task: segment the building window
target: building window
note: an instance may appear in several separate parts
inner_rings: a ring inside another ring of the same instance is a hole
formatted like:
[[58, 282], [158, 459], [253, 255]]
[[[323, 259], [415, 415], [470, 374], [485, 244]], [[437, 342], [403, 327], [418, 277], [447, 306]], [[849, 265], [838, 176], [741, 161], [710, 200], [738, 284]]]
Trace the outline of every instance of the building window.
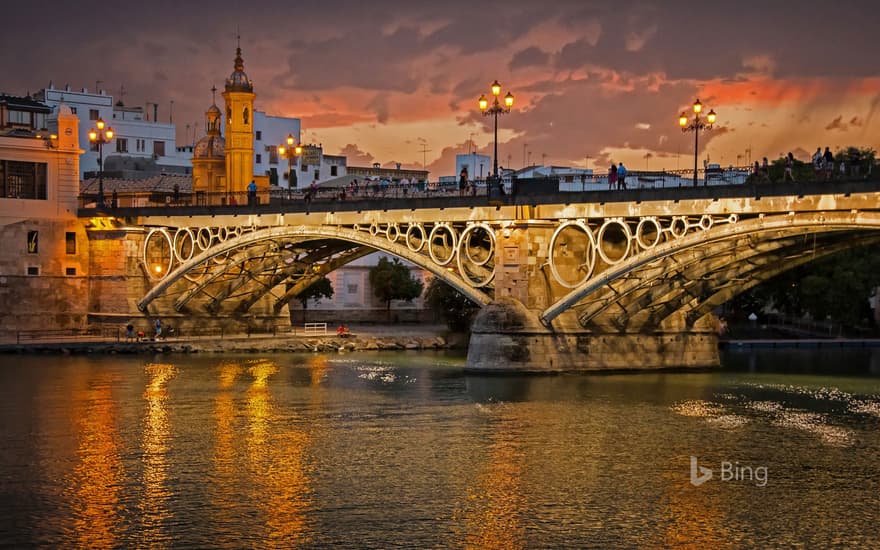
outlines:
[[320, 170], [318, 169], [317, 168], [314, 172], [314, 178], [315, 180], [319, 180], [320, 178]]
[[39, 200], [47, 200], [47, 163], [38, 163], [0, 160], [0, 198], [34, 199]]
[[331, 165], [330, 168], [330, 175], [333, 176], [337, 176], [337, 166], [335, 165]]
[[301, 164], [301, 171], [303, 172], [307, 172], [309, 168], [307, 164]]
[[256, 154], [256, 162], [257, 164], [261, 164], [262, 162], [262, 155], [260, 154]]
[[92, 120], [98, 120], [100, 116], [99, 115], [99, 110], [97, 109], [90, 109], [89, 112], [89, 119]]
[[258, 130], [258, 131], [255, 132], [257, 142], [258, 141], [262, 140], [262, 132]]
[[29, 254], [37, 254], [39, 250], [38, 231], [34, 230], [27, 232], [27, 250]]
[[358, 285], [356, 284], [348, 284], [347, 286], [347, 290], [348, 294], [357, 294], [358, 292]]
[[153, 142], [153, 152], [154, 156], [159, 157], [165, 156], [165, 142], [157, 140]]
[[76, 276], [77, 272], [76, 267], [66, 267], [65, 270], [65, 275], [68, 276]]
[[70, 107], [71, 109], [72, 114], [77, 114], [77, 108], [75, 107]]
[[128, 142], [126, 138], [116, 138], [116, 152], [123, 153], [128, 153]]
[[66, 254], [73, 255], [71, 254], [76, 254], [76, 232], [65, 232], [65, 244]]
[[272, 164], [277, 164], [278, 162], [278, 153], [277, 146], [272, 145], [274, 146], [269, 147], [269, 163]]
[[27, 266], [26, 272], [28, 276], [38, 276], [39, 274], [39, 267], [37, 266]]

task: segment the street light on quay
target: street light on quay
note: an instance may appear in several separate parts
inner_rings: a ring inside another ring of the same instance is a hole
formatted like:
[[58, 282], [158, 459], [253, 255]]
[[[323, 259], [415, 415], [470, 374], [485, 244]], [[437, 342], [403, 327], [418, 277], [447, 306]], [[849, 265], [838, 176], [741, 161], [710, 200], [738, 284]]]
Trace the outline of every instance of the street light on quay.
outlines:
[[107, 126], [103, 119], [98, 118], [95, 123], [95, 127], [90, 129], [88, 133], [89, 141], [97, 145], [99, 154], [99, 181], [97, 203], [97, 207], [103, 207], [105, 203], [103, 184], [103, 145], [110, 142], [114, 136], [114, 131], [111, 127]]
[[286, 141], [286, 145], [280, 145], [277, 149], [279, 155], [288, 159], [288, 188], [293, 189], [297, 186], [293, 179], [296, 175], [293, 169], [294, 160], [302, 154], [302, 148], [301, 144], [298, 144], [292, 134], [288, 134]]
[[697, 99], [693, 105], [693, 118], [689, 120], [686, 111], [682, 111], [678, 121], [683, 133], [693, 131], [695, 136], [694, 157], [694, 168], [693, 185], [698, 186], [698, 152], [699, 134], [700, 130], [711, 130], [716, 120], [716, 114], [713, 109], [709, 111], [704, 118], [701, 116], [703, 108], [702, 103]]
[[481, 95], [478, 101], [480, 109], [485, 117], [491, 115], [494, 117], [494, 154], [493, 177], [498, 179], [498, 115], [509, 113], [514, 101], [514, 96], [509, 92], [503, 97], [503, 105], [499, 98], [501, 91], [501, 86], [496, 79], [491, 86], [491, 92], [493, 96], [493, 102], [491, 106], [485, 95]]

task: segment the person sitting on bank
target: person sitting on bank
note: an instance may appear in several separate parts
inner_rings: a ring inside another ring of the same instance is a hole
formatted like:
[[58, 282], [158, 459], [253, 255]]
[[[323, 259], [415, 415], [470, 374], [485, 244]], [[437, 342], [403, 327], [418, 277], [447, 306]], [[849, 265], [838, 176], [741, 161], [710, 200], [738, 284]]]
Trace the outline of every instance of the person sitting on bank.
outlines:
[[351, 334], [349, 330], [344, 324], [340, 324], [337, 329], [337, 336], [340, 337], [349, 337]]

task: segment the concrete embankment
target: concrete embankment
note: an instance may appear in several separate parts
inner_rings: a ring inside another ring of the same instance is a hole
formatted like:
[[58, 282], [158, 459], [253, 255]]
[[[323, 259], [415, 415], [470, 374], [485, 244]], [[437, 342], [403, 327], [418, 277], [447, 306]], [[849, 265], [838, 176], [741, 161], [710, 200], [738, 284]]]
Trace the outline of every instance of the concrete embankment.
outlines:
[[467, 339], [461, 335], [441, 336], [426, 335], [400, 336], [368, 335], [356, 336], [349, 337], [327, 336], [306, 337], [302, 336], [246, 336], [209, 339], [195, 339], [175, 338], [155, 341], [149, 340], [134, 342], [72, 339], [67, 341], [35, 341], [17, 344], [0, 344], [0, 353], [125, 354], [150, 353], [277, 353], [300, 352], [343, 352], [397, 350], [434, 350], [467, 349]]

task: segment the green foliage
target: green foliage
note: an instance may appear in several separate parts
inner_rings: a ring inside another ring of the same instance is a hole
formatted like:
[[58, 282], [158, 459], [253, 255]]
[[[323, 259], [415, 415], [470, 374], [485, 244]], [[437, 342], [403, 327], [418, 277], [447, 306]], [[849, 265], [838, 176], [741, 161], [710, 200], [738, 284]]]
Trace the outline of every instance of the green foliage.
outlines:
[[435, 277], [430, 283], [425, 297], [427, 303], [432, 310], [437, 312], [451, 330], [458, 332], [464, 332], [468, 331], [475, 315], [479, 311], [479, 307], [458, 291], [448, 284], [440, 279]]
[[307, 309], [308, 301], [313, 299], [317, 301], [323, 298], [332, 298], [334, 291], [331, 281], [325, 277], [322, 276], [297, 295], [297, 299], [301, 302], [303, 309]]
[[828, 318], [852, 326], [858, 326], [871, 319], [868, 299], [875, 287], [880, 286], [880, 246], [874, 245], [844, 251], [827, 258], [795, 268], [763, 283], [733, 300], [732, 305], [744, 315], [751, 311], [759, 311], [764, 305], [771, 305], [786, 314], [798, 316], [809, 314], [812, 318], [822, 320]]
[[376, 266], [370, 269], [368, 276], [374, 295], [386, 305], [386, 310], [390, 311], [391, 300], [400, 300], [411, 301], [421, 295], [423, 290], [422, 282], [412, 277], [409, 268], [396, 258], [391, 261], [382, 256]]

